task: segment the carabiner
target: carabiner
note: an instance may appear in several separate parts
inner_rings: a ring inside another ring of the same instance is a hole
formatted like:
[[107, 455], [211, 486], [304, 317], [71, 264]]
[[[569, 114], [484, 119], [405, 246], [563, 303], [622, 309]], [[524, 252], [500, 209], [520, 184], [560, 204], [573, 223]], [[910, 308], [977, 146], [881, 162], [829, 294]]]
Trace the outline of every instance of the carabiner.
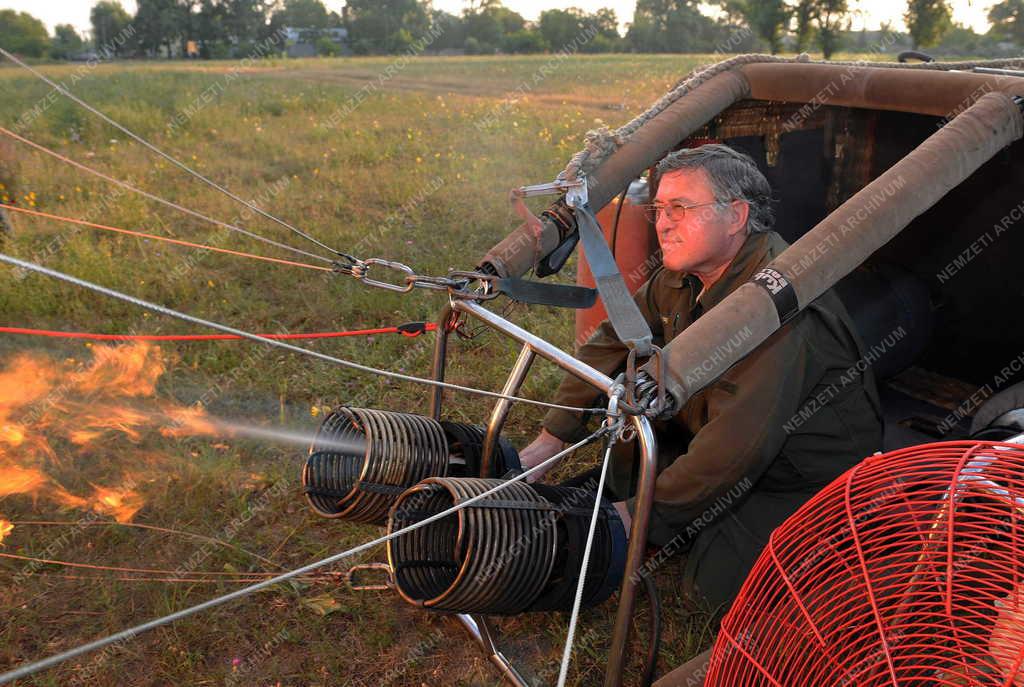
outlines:
[[[356, 277], [365, 284], [388, 290], [404, 293], [410, 292], [414, 288], [416, 275], [411, 267], [401, 263], [378, 258], [371, 258], [364, 261], [361, 266], [360, 272]], [[405, 273], [405, 284], [401, 285], [394, 284], [373, 279], [368, 276], [372, 265], [377, 265]]]

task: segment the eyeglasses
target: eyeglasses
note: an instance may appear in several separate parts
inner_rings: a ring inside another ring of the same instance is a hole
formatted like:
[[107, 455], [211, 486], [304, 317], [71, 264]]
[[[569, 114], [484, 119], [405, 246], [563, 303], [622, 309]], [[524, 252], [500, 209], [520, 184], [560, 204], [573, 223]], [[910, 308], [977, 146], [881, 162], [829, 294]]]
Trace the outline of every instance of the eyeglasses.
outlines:
[[681, 221], [685, 216], [687, 211], [696, 208], [712, 205], [724, 204], [717, 200], [709, 202], [687, 205], [679, 201], [671, 201], [667, 203], [655, 203], [647, 204], [642, 206], [646, 215], [648, 220], [655, 224], [662, 215], [667, 216], [670, 221], [677, 222]]

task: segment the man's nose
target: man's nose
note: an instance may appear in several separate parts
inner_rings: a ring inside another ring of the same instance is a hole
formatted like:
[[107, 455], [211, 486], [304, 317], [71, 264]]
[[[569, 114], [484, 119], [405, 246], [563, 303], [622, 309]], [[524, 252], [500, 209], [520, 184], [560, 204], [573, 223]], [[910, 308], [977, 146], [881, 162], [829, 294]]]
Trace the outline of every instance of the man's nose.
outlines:
[[672, 221], [664, 212], [659, 214], [656, 220], [656, 230], [660, 236], [669, 232], [675, 228], [676, 222]]

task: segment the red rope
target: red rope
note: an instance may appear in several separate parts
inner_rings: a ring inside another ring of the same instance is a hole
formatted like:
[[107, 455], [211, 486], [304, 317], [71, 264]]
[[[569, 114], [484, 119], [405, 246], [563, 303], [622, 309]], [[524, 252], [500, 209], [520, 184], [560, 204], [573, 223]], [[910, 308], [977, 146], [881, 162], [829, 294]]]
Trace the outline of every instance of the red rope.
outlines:
[[[171, 335], [141, 335], [107, 334], [45, 330], [13, 327], [0, 327], [0, 333], [40, 336], [58, 338], [85, 339], [107, 341], [199, 341], [222, 340], [239, 340], [244, 338], [236, 335], [226, 334]], [[408, 337], [415, 337], [427, 331], [434, 331], [437, 327], [436, 323], [414, 322], [392, 327], [332, 332], [273, 334], [260, 334], [261, 337], [272, 339], [316, 339], [392, 333], [399, 333]]]
[[329, 267], [323, 267], [295, 261], [259, 255], [180, 240], [162, 236], [105, 225], [27, 209], [8, 204], [0, 204], [3, 209], [35, 216], [123, 234], [166, 242], [187, 247], [195, 248], [286, 265], [328, 272], [334, 271]]

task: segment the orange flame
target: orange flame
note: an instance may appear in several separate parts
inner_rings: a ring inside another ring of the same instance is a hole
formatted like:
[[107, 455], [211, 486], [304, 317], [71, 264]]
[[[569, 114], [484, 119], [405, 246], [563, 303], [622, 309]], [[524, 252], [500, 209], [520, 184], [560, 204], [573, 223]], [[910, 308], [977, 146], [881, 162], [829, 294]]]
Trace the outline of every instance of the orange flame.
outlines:
[[91, 506], [96, 512], [113, 516], [117, 522], [129, 522], [144, 505], [143, 499], [138, 493], [125, 488], [106, 488], [94, 485], [94, 492]]
[[166, 426], [160, 429], [161, 434], [167, 437], [193, 436], [198, 435], [217, 436], [225, 434], [225, 430], [207, 416], [204, 409], [198, 405], [191, 407], [169, 407], [164, 409], [164, 413], [171, 422], [172, 426]]
[[6, 536], [10, 534], [14, 527], [13, 523], [3, 518], [0, 518], [0, 546], [2, 546], [2, 543]]
[[[174, 403], [144, 400], [155, 395], [158, 381], [166, 370], [160, 348], [146, 342], [121, 345], [92, 347], [92, 359], [82, 364], [72, 359], [55, 361], [41, 354], [21, 354], [11, 357], [0, 373], [0, 497], [17, 494], [41, 496], [65, 508], [89, 509], [122, 522], [130, 521], [146, 503], [133, 481], [122, 469], [119, 479], [116, 474], [117, 442], [127, 440], [134, 445], [126, 448], [134, 466], [144, 461], [150, 467], [169, 462], [167, 454], [158, 454], [144, 445], [146, 441], [159, 435], [174, 437], [218, 434], [218, 425], [199, 407], [187, 408]], [[92, 478], [91, 493], [74, 493], [61, 484], [63, 474], [69, 484]], [[0, 530], [0, 541], [9, 531]]]
[[49, 481], [48, 477], [38, 469], [24, 468], [13, 464], [0, 467], [0, 498], [14, 494], [35, 493]]
[[73, 375], [71, 380], [80, 394], [99, 394], [113, 396], [124, 396], [147, 397], [155, 393], [157, 381], [165, 370], [159, 348], [148, 343], [143, 342], [132, 345], [93, 347], [94, 360], [87, 369]]

